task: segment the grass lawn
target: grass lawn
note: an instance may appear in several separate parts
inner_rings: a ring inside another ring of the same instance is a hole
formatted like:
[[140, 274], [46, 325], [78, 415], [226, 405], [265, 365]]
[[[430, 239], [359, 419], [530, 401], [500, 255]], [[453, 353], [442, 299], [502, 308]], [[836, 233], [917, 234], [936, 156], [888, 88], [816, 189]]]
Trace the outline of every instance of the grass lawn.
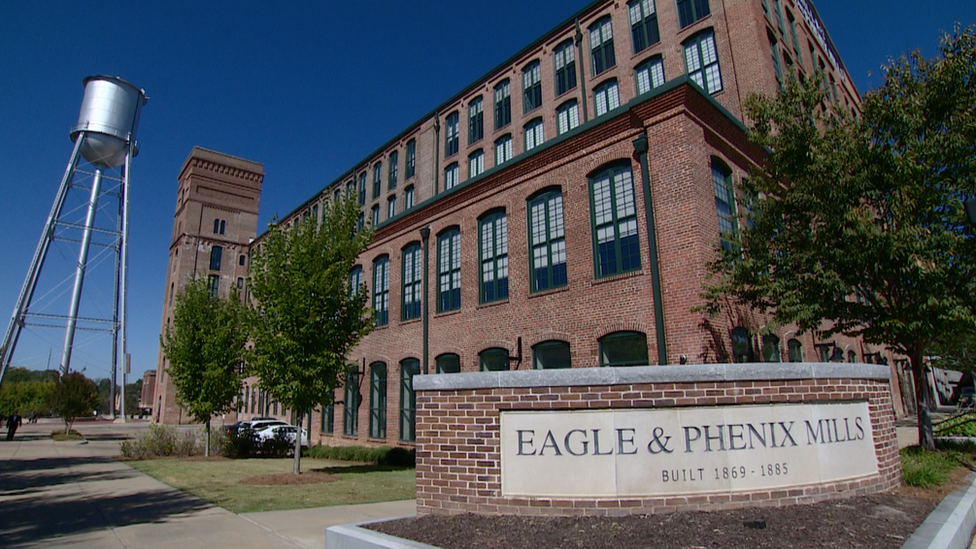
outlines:
[[209, 460], [165, 458], [161, 459], [125, 462], [130, 466], [162, 482], [236, 513], [282, 510], [412, 499], [415, 497], [415, 469], [355, 464], [344, 462], [307, 458], [301, 460], [302, 477], [327, 473], [335, 476], [335, 481], [317, 483], [258, 485], [242, 483], [245, 479], [259, 476], [291, 473], [293, 465], [292, 458], [272, 459]]

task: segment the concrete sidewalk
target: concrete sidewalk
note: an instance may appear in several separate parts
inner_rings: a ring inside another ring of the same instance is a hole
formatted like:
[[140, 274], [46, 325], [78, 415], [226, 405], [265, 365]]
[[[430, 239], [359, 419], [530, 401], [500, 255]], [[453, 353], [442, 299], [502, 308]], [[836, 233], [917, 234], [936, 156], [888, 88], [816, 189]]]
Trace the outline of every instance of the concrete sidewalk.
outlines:
[[0, 439], [0, 547], [171, 548], [244, 549], [257, 548], [323, 548], [325, 528], [338, 524], [414, 514], [413, 501], [237, 515], [167, 486], [113, 459], [119, 452], [119, 443], [148, 427], [146, 423], [113, 424], [108, 422], [78, 423], [75, 428], [88, 438], [88, 443], [51, 441], [49, 435], [59, 424], [44, 423], [23, 425], [12, 443]]

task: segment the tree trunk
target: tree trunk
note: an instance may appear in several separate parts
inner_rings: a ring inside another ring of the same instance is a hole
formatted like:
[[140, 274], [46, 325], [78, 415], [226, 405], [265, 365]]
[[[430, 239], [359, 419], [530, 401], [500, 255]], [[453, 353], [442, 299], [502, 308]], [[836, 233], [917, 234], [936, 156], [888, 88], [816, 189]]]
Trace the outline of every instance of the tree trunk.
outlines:
[[209, 457], [209, 453], [211, 441], [211, 418], [212, 417], [208, 416], [205, 423], [206, 432], [205, 445], [206, 443], [205, 450], [205, 457]]
[[296, 433], [294, 451], [293, 474], [297, 475], [300, 474], [301, 441], [301, 432], [303, 415], [298, 415], [296, 423], [297, 430]]
[[914, 382], [918, 423], [918, 437], [920, 447], [930, 450], [935, 450], [934, 436], [929, 406], [930, 404], [927, 378], [925, 374], [921, 346], [916, 346], [910, 353]]

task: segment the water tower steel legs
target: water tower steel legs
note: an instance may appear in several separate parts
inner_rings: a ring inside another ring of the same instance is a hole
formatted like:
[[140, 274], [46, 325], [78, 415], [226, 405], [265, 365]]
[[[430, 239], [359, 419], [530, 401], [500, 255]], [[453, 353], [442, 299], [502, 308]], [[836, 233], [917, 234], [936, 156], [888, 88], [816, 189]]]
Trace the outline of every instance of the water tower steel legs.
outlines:
[[74, 336], [77, 321], [77, 317], [91, 237], [92, 228], [97, 210], [97, 204], [101, 188], [102, 168], [96, 166], [82, 238], [71, 301], [70, 305], [64, 342], [61, 366], [62, 375], [67, 375], [69, 368]]
[[53, 205], [34, 255], [4, 338], [2, 356], [0, 360], [0, 385], [8, 368], [24, 324], [24, 316], [33, 296], [41, 269], [45, 260], [49, 246], [54, 236], [54, 229], [61, 212], [81, 151], [82, 139], [77, 139]]
[[122, 369], [120, 389], [120, 409], [122, 422], [125, 422], [126, 415], [125, 396], [126, 377], [130, 366], [127, 350], [127, 274], [128, 258], [127, 254], [128, 244], [128, 235], [130, 172], [131, 163], [133, 155], [131, 146], [127, 151], [124, 166], [123, 180], [121, 188], [122, 216], [121, 224], [122, 228], [120, 257], [121, 267], [120, 289], [121, 299], [120, 305], [121, 311], [121, 347]]

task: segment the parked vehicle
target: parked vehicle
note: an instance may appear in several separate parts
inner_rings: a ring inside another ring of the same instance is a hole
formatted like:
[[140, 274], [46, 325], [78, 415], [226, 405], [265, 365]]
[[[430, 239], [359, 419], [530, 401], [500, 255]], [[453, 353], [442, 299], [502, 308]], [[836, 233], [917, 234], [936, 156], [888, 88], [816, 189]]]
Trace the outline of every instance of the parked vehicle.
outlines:
[[[280, 425], [273, 425], [256, 432], [257, 437], [259, 441], [264, 441], [279, 438], [287, 440], [293, 444], [295, 435], [297, 428], [291, 425], [284, 424]], [[307, 448], [308, 446], [308, 437], [306, 429], [301, 429], [301, 446]]]
[[252, 431], [257, 432], [273, 426], [289, 425], [285, 422], [274, 418], [264, 418], [260, 419], [256, 419], [246, 422], [250, 427]]

